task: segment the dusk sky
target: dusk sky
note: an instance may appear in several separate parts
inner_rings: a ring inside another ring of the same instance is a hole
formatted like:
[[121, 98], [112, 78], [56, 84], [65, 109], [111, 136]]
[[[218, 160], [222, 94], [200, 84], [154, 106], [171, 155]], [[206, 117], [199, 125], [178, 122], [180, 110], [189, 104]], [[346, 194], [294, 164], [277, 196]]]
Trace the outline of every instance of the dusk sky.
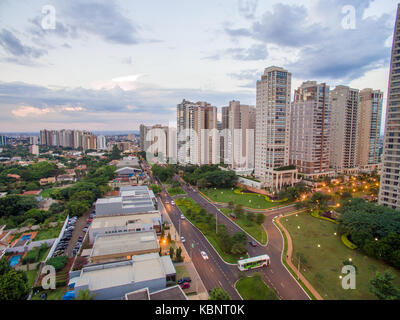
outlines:
[[[256, 0], [219, 0], [80, 1], [0, 0], [0, 132], [35, 131], [42, 129], [137, 130], [140, 124], [165, 124], [176, 121], [176, 106], [183, 98], [193, 101], [206, 101], [217, 107], [228, 105], [230, 100], [239, 100], [244, 103], [255, 105], [255, 84], [266, 67], [274, 65], [284, 67], [293, 73], [292, 91], [307, 79], [327, 83], [333, 88], [341, 84], [360, 89], [366, 88], [381, 89], [385, 94], [385, 108], [392, 39], [397, 5], [396, 0], [296, 0], [292, 1]], [[44, 29], [41, 22], [45, 17], [41, 9], [46, 5], [52, 5], [56, 11], [56, 29]], [[353, 5], [356, 13], [355, 29], [344, 28], [342, 21], [345, 16], [342, 10], [345, 5]]]

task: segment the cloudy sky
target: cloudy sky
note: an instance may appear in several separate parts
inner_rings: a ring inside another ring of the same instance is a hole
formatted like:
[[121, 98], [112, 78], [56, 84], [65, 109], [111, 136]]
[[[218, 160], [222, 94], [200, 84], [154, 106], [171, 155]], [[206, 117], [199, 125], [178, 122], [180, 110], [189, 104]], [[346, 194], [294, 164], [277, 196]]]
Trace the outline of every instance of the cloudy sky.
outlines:
[[[255, 83], [266, 67], [273, 65], [285, 67], [293, 74], [292, 90], [306, 80], [326, 82], [332, 87], [341, 84], [361, 89], [368, 87], [387, 91], [392, 36], [397, 6], [396, 0], [290, 0], [283, 1], [265, 0], [160, 0], [100, 1], [0, 0], [0, 132], [37, 131], [42, 128], [57, 129], [65, 128], [99, 130], [137, 130], [140, 124], [168, 123], [175, 121], [176, 104], [184, 98], [194, 101], [205, 100], [220, 108], [233, 99], [255, 105]], [[351, 19], [351, 11], [345, 11], [349, 4], [355, 9], [355, 20]]]

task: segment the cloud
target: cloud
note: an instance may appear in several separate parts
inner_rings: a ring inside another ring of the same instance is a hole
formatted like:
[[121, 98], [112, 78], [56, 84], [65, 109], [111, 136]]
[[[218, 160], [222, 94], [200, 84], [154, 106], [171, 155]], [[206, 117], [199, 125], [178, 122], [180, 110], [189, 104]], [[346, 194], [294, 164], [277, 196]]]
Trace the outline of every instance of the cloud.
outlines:
[[80, 2], [69, 2], [66, 12], [73, 25], [78, 26], [78, 30], [82, 30], [89, 33], [97, 35], [107, 42], [126, 45], [138, 44], [141, 40], [138, 35], [138, 27], [130, 20], [121, 13], [120, 10], [114, 1], [88, 1]]
[[129, 127], [133, 121], [151, 123], [164, 122], [175, 118], [175, 107], [183, 98], [196, 101], [208, 101], [215, 106], [224, 105], [234, 97], [245, 103], [254, 104], [254, 96], [246, 90], [229, 92], [222, 92], [209, 90], [164, 88], [151, 84], [138, 83], [136, 90], [124, 90], [118, 85], [110, 89], [60, 88], [50, 88], [18, 82], [10, 83], [0, 82], [0, 128], [10, 127], [15, 131], [17, 127], [11, 127], [10, 122], [20, 125], [23, 131], [37, 127], [45, 122], [55, 124], [65, 123], [64, 127], [68, 127], [78, 123], [90, 123], [90, 129], [107, 126]]
[[394, 27], [388, 24], [390, 17], [385, 14], [379, 17], [372, 17], [362, 18], [371, 1], [357, 0], [350, 2], [356, 8], [356, 29], [343, 29], [342, 21], [345, 16], [342, 12], [342, 7], [349, 4], [347, 0], [315, 0], [313, 6], [308, 9], [304, 6], [281, 4], [274, 5], [272, 10], [264, 13], [262, 17], [248, 28], [225, 28], [226, 33], [234, 38], [241, 37], [250, 38], [257, 41], [261, 41], [266, 45], [270, 44], [278, 46], [280, 50], [296, 51], [295, 60], [287, 62], [285, 67], [292, 71], [297, 78], [325, 78], [335, 80], [351, 81], [362, 76], [367, 72], [386, 65], [390, 57], [390, 49], [385, 46], [385, 42], [391, 35]]
[[234, 60], [247, 61], [253, 61], [266, 60], [268, 56], [268, 52], [266, 44], [256, 44], [247, 49], [243, 48], [231, 48], [227, 49], [220, 53], [206, 57], [205, 59], [212, 60], [220, 60], [226, 57], [229, 57]]
[[246, 18], [247, 19], [252, 19], [256, 16], [255, 15], [258, 5], [258, 0], [238, 0], [238, 6], [239, 14]]
[[25, 65], [34, 65], [34, 60], [41, 57], [46, 54], [48, 54], [46, 50], [36, 48], [32, 46], [25, 45], [10, 31], [6, 29], [2, 29], [0, 33], [0, 45], [8, 55], [8, 56], [1, 60], [5, 61]]

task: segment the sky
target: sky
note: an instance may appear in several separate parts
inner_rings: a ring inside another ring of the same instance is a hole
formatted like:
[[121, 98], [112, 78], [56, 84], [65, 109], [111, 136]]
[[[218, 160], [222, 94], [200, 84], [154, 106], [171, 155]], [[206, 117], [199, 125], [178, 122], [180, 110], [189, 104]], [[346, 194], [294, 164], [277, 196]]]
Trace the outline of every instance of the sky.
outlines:
[[44, 129], [83, 129], [96, 131], [137, 130], [140, 124], [173, 124], [176, 120], [176, 105], [184, 99], [192, 101], [206, 101], [217, 107], [227, 106], [231, 100], [238, 100], [245, 104], [255, 105], [256, 82], [266, 68], [273, 65], [283, 67], [292, 72], [292, 91], [304, 81], [313, 80], [329, 84], [332, 89], [337, 85], [346, 85], [360, 89], [366, 88], [381, 89], [385, 94], [385, 107], [393, 32], [398, 1], [390, 0], [299, 0], [294, 1], [254, 0], [209, 0], [197, 1], [179, 0], [81, 1], [0, 0], [0, 132], [29, 132]]

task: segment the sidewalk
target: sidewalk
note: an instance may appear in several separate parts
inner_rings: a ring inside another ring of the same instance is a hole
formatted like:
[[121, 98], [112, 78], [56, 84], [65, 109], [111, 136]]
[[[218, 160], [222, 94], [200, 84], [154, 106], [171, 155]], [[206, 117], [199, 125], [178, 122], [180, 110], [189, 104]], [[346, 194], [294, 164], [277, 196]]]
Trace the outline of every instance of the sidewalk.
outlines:
[[[293, 245], [292, 240], [289, 233], [286, 229], [280, 222], [280, 219], [283, 217], [279, 217], [275, 220], [278, 225], [284, 232], [286, 236], [287, 242], [288, 247], [285, 259], [290, 268], [293, 270], [310, 292], [314, 295], [317, 300], [323, 300], [323, 299], [320, 295], [315, 289], [301, 273], [293, 264], [292, 261]], [[295, 213], [284, 216], [285, 218], [292, 215], [297, 214]]]
[[[188, 300], [208, 300], [209, 295], [200, 276], [199, 275], [185, 247], [181, 241], [180, 236], [170, 218], [168, 213], [162, 204], [162, 211], [165, 216], [170, 224], [169, 223], [170, 228], [169, 232], [171, 236], [171, 239], [175, 241], [175, 244], [178, 249], [178, 247], [182, 248], [182, 252], [183, 264], [187, 270], [192, 280], [192, 286], [196, 287], [197, 295], [192, 295], [188, 296]], [[160, 200], [161, 204], [163, 202]]]

